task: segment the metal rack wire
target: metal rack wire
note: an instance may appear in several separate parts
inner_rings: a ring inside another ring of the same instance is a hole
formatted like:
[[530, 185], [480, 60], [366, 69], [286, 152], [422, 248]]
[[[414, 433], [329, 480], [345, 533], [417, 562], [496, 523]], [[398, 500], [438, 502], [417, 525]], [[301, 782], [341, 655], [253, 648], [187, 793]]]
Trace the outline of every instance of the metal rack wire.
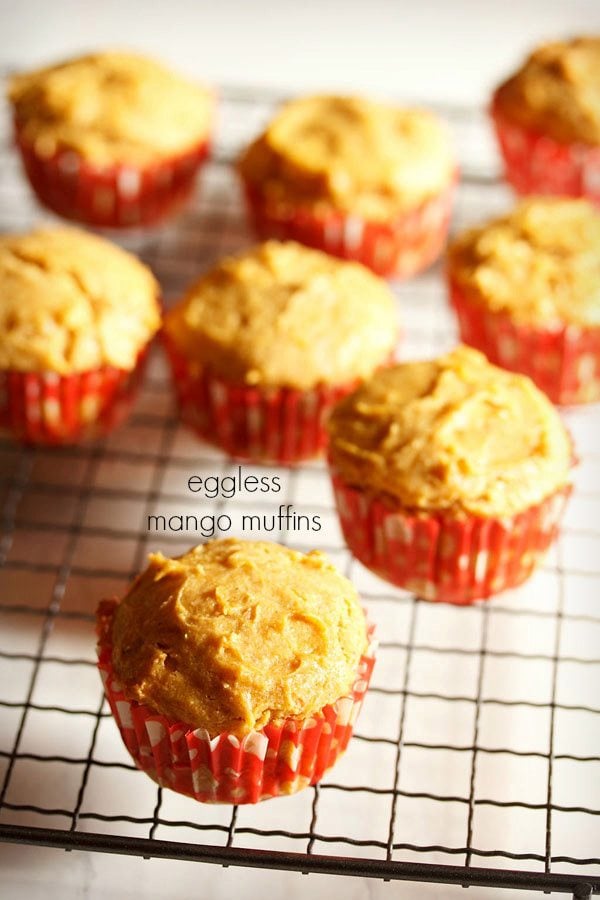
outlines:
[[[382, 641], [372, 687], [349, 752], [318, 788], [252, 808], [207, 807], [157, 788], [130, 763], [104, 702], [94, 663], [93, 612], [99, 598], [118, 592], [143, 565], [148, 550], [183, 551], [200, 536], [148, 533], [147, 515], [166, 510], [197, 511], [198, 503], [184, 487], [191, 473], [228, 474], [233, 464], [185, 432], [175, 420], [164, 362], [156, 351], [135, 414], [122, 430], [99, 445], [46, 452], [0, 443], [2, 521], [0, 541], [0, 839], [49, 846], [302, 871], [565, 892], [581, 898], [600, 892], [600, 724], [597, 590], [600, 583], [597, 521], [600, 496], [600, 439], [597, 410], [567, 414], [581, 460], [576, 489], [558, 545], [529, 584], [489, 602], [464, 609], [425, 603], [374, 578], [347, 554], [337, 527], [326, 474], [320, 462], [295, 470], [279, 469], [288, 501], [300, 512], [319, 512], [324, 528], [316, 538], [284, 533], [277, 537], [301, 549], [319, 545], [354, 580], [379, 627]], [[175, 223], [145, 235], [128, 235], [126, 243], [152, 265], [170, 299], [217, 257], [250, 243], [230, 163], [237, 149], [267, 118], [277, 98], [228, 88], [221, 93], [222, 116], [215, 153], [195, 204]], [[457, 227], [492, 214], [508, 204], [482, 115], [473, 110], [441, 108], [455, 132], [464, 173], [455, 220]], [[438, 269], [397, 288], [405, 329], [404, 356], [430, 355], [453, 345], [456, 334]], [[19, 230], [39, 218], [10, 147], [7, 123], [2, 124], [0, 152], [0, 230]], [[227, 511], [270, 511], [271, 503], [244, 496], [227, 502]], [[206, 504], [206, 512], [222, 512], [223, 500]]]

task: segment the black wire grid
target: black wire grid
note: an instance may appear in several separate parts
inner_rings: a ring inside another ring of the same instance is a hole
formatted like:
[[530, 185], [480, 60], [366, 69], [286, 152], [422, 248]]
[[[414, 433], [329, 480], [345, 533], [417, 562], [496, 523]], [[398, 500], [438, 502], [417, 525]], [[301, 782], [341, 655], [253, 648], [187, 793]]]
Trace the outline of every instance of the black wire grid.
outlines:
[[[48, 452], [0, 443], [2, 516], [0, 552], [0, 839], [31, 844], [304, 871], [567, 892], [581, 898], [600, 892], [600, 724], [597, 590], [600, 582], [600, 532], [596, 528], [600, 496], [600, 438], [597, 412], [592, 408], [567, 415], [582, 462], [561, 539], [533, 580], [519, 590], [465, 609], [423, 602], [374, 578], [348, 555], [337, 527], [327, 478], [321, 463], [279, 471], [287, 496], [244, 496], [228, 501], [200, 501], [186, 489], [189, 475], [229, 474], [236, 466], [177, 426], [164, 362], [156, 350], [135, 414], [119, 433], [94, 446]], [[372, 685], [349, 751], [320, 786], [252, 808], [202, 805], [157, 787], [131, 764], [104, 701], [94, 661], [93, 613], [99, 598], [121, 593], [152, 548], [181, 553], [202, 536], [148, 533], [148, 514], [231, 514], [244, 512], [270, 513], [282, 502], [292, 502], [297, 512], [321, 515], [321, 533], [266, 534], [303, 549], [321, 546], [355, 582], [379, 627], [381, 645]], [[276, 97], [230, 89], [222, 92], [218, 141], [196, 202], [177, 222], [143, 236], [127, 236], [126, 243], [152, 265], [170, 299], [219, 256], [250, 243], [230, 160], [270, 114]], [[442, 108], [456, 135], [463, 170], [455, 228], [505, 209], [510, 197], [499, 180], [490, 135], [480, 112]], [[454, 345], [456, 334], [438, 269], [397, 287], [405, 330], [404, 356], [431, 355]], [[5, 123], [0, 153], [0, 230], [20, 230], [41, 217], [20, 175]]]

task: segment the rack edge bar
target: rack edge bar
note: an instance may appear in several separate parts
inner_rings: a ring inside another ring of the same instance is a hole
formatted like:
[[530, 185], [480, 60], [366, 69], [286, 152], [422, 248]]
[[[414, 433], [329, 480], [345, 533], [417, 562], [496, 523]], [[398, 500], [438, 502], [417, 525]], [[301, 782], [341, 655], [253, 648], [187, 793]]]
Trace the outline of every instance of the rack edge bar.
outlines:
[[62, 830], [22, 826], [0, 825], [0, 841], [35, 845], [68, 850], [82, 850], [167, 859], [182, 859], [228, 866], [255, 867], [309, 873], [338, 875], [449, 884], [471, 885], [569, 893], [582, 898], [600, 894], [600, 877], [515, 870], [509, 870], [341, 857], [249, 849], [241, 849], [87, 832], [67, 832]]

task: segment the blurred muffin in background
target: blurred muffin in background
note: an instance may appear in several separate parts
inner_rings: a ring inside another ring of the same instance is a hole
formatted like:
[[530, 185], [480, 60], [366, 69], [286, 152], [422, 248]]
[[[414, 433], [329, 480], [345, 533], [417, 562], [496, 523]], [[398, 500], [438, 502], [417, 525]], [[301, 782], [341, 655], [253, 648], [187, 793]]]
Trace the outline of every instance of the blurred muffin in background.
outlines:
[[440, 253], [445, 243], [458, 167], [446, 127], [432, 113], [418, 109], [403, 109], [357, 97], [312, 96], [293, 100], [282, 107], [264, 131], [242, 154], [237, 165], [245, 188], [250, 217], [259, 236], [293, 239], [343, 258], [359, 261], [382, 276], [409, 276], [427, 267]]
[[484, 352], [491, 362], [527, 375], [556, 403], [571, 404], [600, 400], [600, 212], [589, 201], [554, 198], [532, 198], [522, 201], [510, 214], [464, 232], [451, 243], [448, 254], [447, 274], [451, 299], [458, 316], [462, 340]]
[[235, 456], [261, 461], [296, 462], [316, 455], [325, 443], [324, 421], [333, 403], [390, 359], [399, 336], [394, 299], [388, 285], [360, 264], [341, 261], [296, 243], [269, 241], [235, 257], [225, 259], [189, 289], [184, 297], [165, 317], [164, 331], [181, 417], [202, 436]]
[[159, 287], [150, 270], [133, 256], [105, 240], [78, 230], [62, 228], [37, 230], [23, 235], [0, 235], [0, 426], [24, 442], [42, 444], [70, 444], [103, 436], [126, 416], [143, 369], [147, 347], [160, 326]]
[[479, 351], [462, 346], [438, 358], [384, 368], [335, 406], [329, 420], [329, 461], [337, 507], [344, 536], [353, 555], [381, 577], [425, 599], [466, 604], [520, 584], [530, 575], [552, 542], [570, 489], [572, 443], [555, 408], [527, 377], [492, 366]]
[[491, 112], [504, 161], [506, 178], [519, 194], [549, 194], [588, 198], [600, 204], [600, 36], [582, 36], [566, 40], [543, 44], [532, 52], [518, 71], [498, 87], [493, 97]]
[[12, 77], [7, 94], [13, 108], [16, 139], [27, 176], [40, 202], [58, 215], [94, 226], [117, 228], [150, 225], [174, 213], [192, 192], [198, 168], [207, 155], [215, 102], [212, 92], [185, 79], [149, 58], [126, 52], [99, 52]]

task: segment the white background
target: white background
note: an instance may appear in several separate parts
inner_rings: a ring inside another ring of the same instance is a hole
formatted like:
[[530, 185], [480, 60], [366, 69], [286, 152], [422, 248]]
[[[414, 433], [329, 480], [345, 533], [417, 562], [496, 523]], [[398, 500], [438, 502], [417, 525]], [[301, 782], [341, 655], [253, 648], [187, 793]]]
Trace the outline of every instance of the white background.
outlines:
[[[146, 51], [208, 82], [267, 87], [286, 92], [319, 89], [350, 89], [422, 100], [442, 100], [465, 104], [485, 103], [492, 86], [513, 68], [531, 44], [550, 37], [600, 29], [600, 0], [528, 0], [517, 3], [476, 0], [415, 0], [411, 4], [386, 0], [303, 0], [280, 0], [276, 3], [233, 0], [150, 2], [107, 0], [0, 0], [0, 65], [20, 68], [49, 62], [74, 53], [105, 46], [127, 46]], [[210, 867], [180, 862], [149, 861], [0, 845], [1, 895], [12, 900], [131, 898], [219, 898], [304, 897], [352, 900], [408, 898], [466, 897], [462, 889], [381, 882]], [[470, 888], [466, 900], [536, 896]]]
[[515, 66], [531, 44], [552, 37], [600, 29], [600, 2], [596, 0], [415, 0], [281, 0], [277, 2], [233, 0], [29, 0], [0, 0], [0, 61], [18, 66], [43, 63], [64, 55], [108, 45], [137, 47], [164, 58], [184, 70], [214, 82], [239, 83], [295, 90], [326, 88], [362, 89], [381, 94], [463, 102], [484, 102], [492, 86]]

